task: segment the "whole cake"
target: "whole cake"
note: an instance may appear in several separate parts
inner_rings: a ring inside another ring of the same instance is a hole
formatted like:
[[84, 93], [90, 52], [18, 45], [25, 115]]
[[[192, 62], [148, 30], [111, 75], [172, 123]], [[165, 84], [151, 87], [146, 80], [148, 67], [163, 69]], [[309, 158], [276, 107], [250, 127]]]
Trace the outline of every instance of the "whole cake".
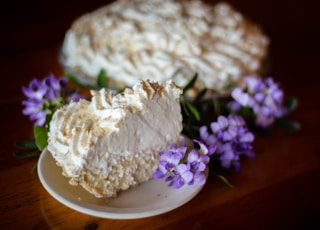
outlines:
[[88, 84], [95, 83], [96, 77], [101, 69], [106, 70], [115, 87], [132, 86], [140, 79], [150, 79], [160, 82], [171, 78], [178, 86], [184, 86], [197, 72], [199, 77], [198, 83], [194, 89], [198, 90], [205, 87], [212, 91], [222, 91], [225, 86], [230, 83], [241, 83], [244, 75], [259, 74], [262, 69], [264, 60], [267, 54], [268, 44], [268, 39], [257, 25], [247, 19], [227, 3], [222, 3], [211, 5], [198, 0], [185, 1], [181, 0], [118, 0], [106, 6], [84, 15], [76, 20], [66, 34], [62, 48], [62, 62], [66, 69]]
[[92, 97], [91, 101], [83, 100], [72, 102], [56, 111], [51, 121], [47, 148], [63, 171], [63, 175], [69, 178], [72, 185], [80, 185], [95, 196], [109, 198], [117, 196], [118, 192], [126, 190], [136, 185], [151, 179], [153, 173], [158, 166], [158, 152], [166, 149], [168, 145], [179, 141], [182, 129], [182, 119], [179, 100], [182, 90], [172, 82], [168, 81], [164, 84], [160, 84], [147, 80], [138, 82], [132, 89], [127, 88], [123, 93], [115, 95], [103, 89], [99, 91], [91, 91]]

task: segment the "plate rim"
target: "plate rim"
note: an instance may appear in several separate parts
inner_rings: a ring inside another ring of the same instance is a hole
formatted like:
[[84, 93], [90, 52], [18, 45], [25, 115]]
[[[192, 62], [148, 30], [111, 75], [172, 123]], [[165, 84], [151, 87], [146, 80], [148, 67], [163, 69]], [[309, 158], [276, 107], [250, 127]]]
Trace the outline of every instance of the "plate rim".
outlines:
[[[56, 189], [52, 187], [52, 183], [48, 182], [46, 177], [43, 171], [43, 165], [47, 159], [54, 161], [54, 159], [51, 154], [47, 149], [44, 149], [41, 154], [38, 161], [38, 176], [40, 181], [42, 185], [49, 194], [55, 199], [67, 207], [84, 214], [97, 217], [111, 219], [135, 219], [149, 217], [159, 215], [173, 210], [185, 204], [195, 197], [202, 189], [204, 185], [200, 186], [194, 186], [196, 185], [185, 187], [179, 189], [187, 189], [191, 187], [193, 188], [191, 193], [186, 198], [179, 202], [177, 202], [173, 205], [168, 206], [156, 209], [147, 209], [146, 211], [132, 212], [119, 212], [119, 210], [133, 210], [138, 208], [122, 208], [108, 207], [106, 206], [108, 210], [103, 210], [102, 206], [90, 203], [85, 202], [84, 201], [85, 205], [80, 205], [81, 201], [77, 199], [77, 196], [73, 201], [59, 194]], [[174, 192], [175, 191], [173, 188], [169, 188]], [[58, 171], [60, 167], [56, 165]], [[94, 208], [95, 207], [101, 207], [100, 209]], [[79, 188], [84, 190], [80, 185]], [[208, 169], [205, 173], [208, 174]], [[62, 174], [60, 178], [63, 178]], [[98, 197], [93, 199], [99, 199]], [[112, 209], [115, 212], [111, 212]], [[158, 180], [156, 179], [150, 179], [153, 180]], [[148, 183], [148, 181], [144, 183]]]

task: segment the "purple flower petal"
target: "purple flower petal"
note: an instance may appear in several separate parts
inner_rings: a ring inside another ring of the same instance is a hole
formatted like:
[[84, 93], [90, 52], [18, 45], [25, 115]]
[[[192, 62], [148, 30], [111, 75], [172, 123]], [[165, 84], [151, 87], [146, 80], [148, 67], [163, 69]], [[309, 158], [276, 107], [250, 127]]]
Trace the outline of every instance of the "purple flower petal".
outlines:
[[153, 178], [160, 179], [164, 177], [165, 175], [160, 169], [156, 169], [156, 170], [152, 175]]
[[199, 157], [199, 153], [195, 150], [192, 150], [188, 155], [188, 162], [198, 161]]
[[214, 122], [210, 124], [211, 130], [214, 132], [212, 133], [217, 133], [222, 130], [226, 128], [228, 125], [228, 120], [223, 116], [219, 116], [217, 120], [217, 122]]
[[252, 133], [248, 132], [244, 134], [239, 138], [240, 142], [246, 142], [250, 143], [254, 141], [254, 135]]
[[194, 177], [192, 183], [193, 184], [199, 186], [203, 186], [201, 185], [205, 184], [206, 180], [206, 176], [201, 172], [196, 172], [194, 175]]
[[243, 106], [247, 106], [249, 103], [250, 98], [249, 95], [243, 92], [242, 89], [238, 88], [236, 88], [232, 91], [231, 95], [237, 102]]
[[180, 164], [176, 166], [176, 171], [177, 169], [178, 175], [179, 173], [181, 177], [185, 183], [189, 183], [193, 178], [193, 174], [188, 170], [190, 170], [188, 166], [189, 165], [184, 164]]
[[248, 90], [251, 92], [255, 93], [259, 91], [263, 91], [266, 87], [265, 83], [262, 80], [262, 79], [255, 76], [247, 76], [249, 77], [245, 77], [245, 81], [247, 85]]
[[237, 112], [238, 111], [241, 109], [241, 104], [239, 102], [235, 101], [232, 101], [228, 103], [228, 105], [232, 110], [233, 111]]
[[46, 87], [48, 88], [54, 91], [55, 91], [59, 92], [61, 88], [60, 85], [59, 80], [57, 80], [53, 74], [51, 74], [47, 76], [43, 81], [44, 85], [48, 86]]
[[286, 110], [283, 101], [283, 90], [280, 89], [277, 83], [270, 77], [264, 79], [253, 76], [248, 76], [244, 78], [246, 86], [243, 88], [238, 87], [233, 90], [232, 95], [234, 101], [230, 102], [229, 105], [233, 111], [237, 111], [240, 109], [235, 107], [237, 102], [243, 106], [251, 108], [255, 115], [256, 119], [255, 124], [256, 122], [257, 126], [267, 127], [273, 124], [276, 117], [279, 118], [286, 114]]
[[29, 87], [22, 87], [23, 91], [23, 92], [28, 98], [37, 99], [42, 99], [45, 94], [47, 89], [46, 88], [42, 83], [42, 82], [36, 79], [34, 79], [30, 82]]
[[241, 116], [234, 114], [230, 114], [228, 117], [229, 121], [229, 125], [232, 126], [244, 126], [246, 125], [244, 120]]
[[173, 181], [172, 185], [174, 189], [178, 189], [182, 187], [185, 183], [183, 179], [179, 174], [176, 179]]
[[[245, 122], [241, 116], [232, 114], [227, 117], [219, 116], [217, 122], [212, 122], [210, 125], [212, 129], [212, 134], [204, 135], [207, 138], [204, 140], [200, 139], [205, 145], [210, 146], [207, 144], [209, 136], [214, 136], [216, 141], [214, 147], [215, 145], [215, 154], [211, 156], [219, 161], [221, 166], [224, 168], [238, 167], [240, 156], [244, 155], [246, 156], [250, 156], [254, 155], [251, 144], [254, 140], [254, 136], [247, 127]], [[205, 168], [206, 162], [207, 159], [201, 158], [208, 155], [200, 154], [197, 160], [197, 156], [194, 152], [190, 157], [189, 164], [190, 162], [191, 167], [194, 172], [199, 171]]]

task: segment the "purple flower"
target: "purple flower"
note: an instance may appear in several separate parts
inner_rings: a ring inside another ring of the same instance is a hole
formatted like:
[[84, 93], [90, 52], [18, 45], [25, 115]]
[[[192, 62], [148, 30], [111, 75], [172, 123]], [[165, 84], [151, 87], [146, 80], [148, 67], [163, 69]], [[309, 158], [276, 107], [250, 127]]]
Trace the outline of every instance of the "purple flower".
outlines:
[[[209, 152], [208, 151], [207, 149], [204, 153], [201, 153], [198, 151], [194, 149], [190, 151], [190, 152], [188, 155], [188, 164], [192, 173], [192, 180], [187, 184], [191, 185], [193, 184], [198, 185], [202, 185], [205, 183], [206, 179], [206, 178], [203, 172], [205, 171], [206, 167], [210, 160], [210, 157], [205, 154]], [[205, 145], [203, 144], [202, 148], [204, 148]]]
[[44, 84], [46, 91], [46, 95], [45, 93], [46, 98], [50, 100], [54, 100], [58, 97], [60, 96], [60, 92], [62, 87], [61, 86], [65, 83], [62, 83], [66, 81], [67, 80], [62, 78], [58, 80], [57, 80], [53, 74], [52, 74], [48, 76], [43, 80], [43, 86]]
[[208, 155], [202, 154], [200, 154], [197, 150], [193, 149], [194, 150], [191, 150], [189, 154], [187, 159], [190, 166], [193, 171], [204, 171], [206, 167], [206, 166], [209, 162], [210, 159]]
[[22, 112], [25, 115], [29, 115], [31, 120], [33, 120], [35, 121], [35, 125], [41, 126], [45, 123], [46, 113], [46, 112], [40, 109], [43, 103], [43, 100], [39, 99], [31, 98], [29, 99], [22, 102], [22, 103], [25, 107]]
[[181, 187], [186, 183], [190, 183], [192, 181], [193, 177], [193, 175], [191, 171], [190, 170], [190, 166], [187, 164], [180, 164], [176, 166], [176, 173], [175, 177], [172, 182], [172, 185], [174, 189], [177, 189]]
[[237, 171], [241, 170], [240, 169], [240, 156], [244, 155], [248, 157], [252, 157], [255, 156], [252, 145], [251, 144], [254, 140], [254, 136], [247, 127], [245, 122], [242, 117], [234, 114], [232, 114], [227, 117], [219, 116], [216, 122], [212, 122], [210, 126], [211, 130], [209, 132], [207, 127], [204, 126], [200, 128], [200, 139], [209, 147], [214, 145], [216, 148], [215, 153], [211, 156], [218, 160], [218, 161], [222, 167], [228, 169], [232, 168]]
[[210, 156], [216, 151], [216, 147], [213, 143], [212, 145], [208, 147], [205, 143], [199, 140], [194, 139], [194, 142], [198, 144], [200, 147], [200, 148], [199, 152], [203, 154], [201, 155], [206, 155]]
[[206, 126], [201, 126], [199, 130], [201, 139], [201, 143], [205, 144], [205, 145], [208, 150], [208, 154], [209, 156], [213, 154], [216, 150], [218, 141], [217, 137], [215, 135], [209, 134], [208, 129]]
[[25, 95], [26, 96], [29, 98], [35, 99], [42, 100], [44, 96], [46, 93], [47, 89], [43, 86], [43, 82], [37, 79], [33, 79], [29, 84], [29, 87], [25, 87], [23, 86], [22, 88]]
[[83, 95], [78, 94], [76, 91], [74, 92], [66, 94], [68, 95], [67, 101], [69, 102], [72, 101], [76, 102], [80, 100], [80, 99], [84, 99], [86, 97]]
[[45, 124], [47, 115], [51, 115], [54, 111], [64, 104], [71, 100], [77, 101], [82, 97], [75, 92], [69, 92], [66, 85], [68, 80], [65, 78], [56, 79], [54, 75], [50, 74], [41, 81], [37, 79], [33, 79], [30, 83], [28, 87], [23, 86], [22, 88], [23, 92], [27, 98], [26, 100], [23, 100], [22, 105], [24, 105], [23, 114], [28, 115], [30, 119], [34, 121], [34, 125], [38, 126], [42, 126]]
[[270, 78], [261, 79], [257, 77], [253, 76], [248, 76], [244, 78], [245, 86], [244, 88], [236, 88], [232, 91], [231, 95], [234, 100], [228, 104], [232, 110], [237, 112], [243, 107], [247, 107], [251, 109], [255, 116], [255, 122], [257, 126], [263, 127], [267, 127], [273, 124], [276, 118], [279, 118], [285, 115], [287, 112], [283, 102], [283, 97], [284, 93], [274, 81]]
[[167, 151], [159, 152], [158, 154], [160, 157], [159, 162], [159, 166], [153, 174], [153, 177], [158, 179], [162, 178], [168, 174], [174, 174], [175, 172], [175, 168], [180, 162], [184, 156], [187, 149], [186, 145], [185, 147], [185, 142], [183, 142], [181, 147], [175, 144], [170, 145], [167, 149]]
[[204, 173], [200, 171], [196, 171], [193, 175], [193, 179], [192, 184], [196, 185], [201, 186], [204, 184], [205, 184], [206, 180], [206, 177]]
[[160, 152], [159, 154], [160, 158], [159, 163], [159, 168], [154, 172], [153, 177], [156, 178], [163, 178], [166, 174], [171, 172], [179, 163], [181, 160], [183, 156], [183, 154], [178, 152], [174, 152], [169, 151], [165, 152]]
[[209, 161], [210, 160], [209, 155], [210, 152], [206, 145], [200, 141], [194, 141], [199, 144], [200, 150], [193, 149], [187, 154], [187, 149], [185, 141], [183, 141], [181, 147], [175, 144], [171, 145], [167, 148], [167, 151], [159, 152], [160, 159], [159, 160], [159, 165], [153, 174], [153, 178], [160, 179], [165, 177], [165, 181], [170, 183], [168, 185], [173, 187], [175, 189], [179, 188], [186, 184], [191, 185], [202, 185], [205, 183], [206, 179], [204, 172]]

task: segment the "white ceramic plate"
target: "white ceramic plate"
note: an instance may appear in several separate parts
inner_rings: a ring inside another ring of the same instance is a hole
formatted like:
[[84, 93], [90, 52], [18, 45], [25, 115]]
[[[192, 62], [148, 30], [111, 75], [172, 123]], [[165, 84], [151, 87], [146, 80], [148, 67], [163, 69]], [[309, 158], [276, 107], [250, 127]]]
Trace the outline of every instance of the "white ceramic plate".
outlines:
[[186, 203], [199, 193], [203, 186], [185, 186], [176, 190], [170, 187], [168, 187], [164, 180], [153, 179], [138, 186], [121, 193], [117, 198], [107, 201], [103, 199], [96, 198], [85, 190], [80, 186], [72, 186], [68, 184], [68, 179], [61, 175], [61, 170], [55, 163], [55, 161], [49, 152], [45, 150], [41, 155], [38, 162], [38, 173], [41, 183], [48, 192], [51, 195], [57, 200], [68, 207], [77, 211], [90, 215], [98, 217], [114, 219], [132, 219], [152, 216], [164, 213], [172, 210]]

